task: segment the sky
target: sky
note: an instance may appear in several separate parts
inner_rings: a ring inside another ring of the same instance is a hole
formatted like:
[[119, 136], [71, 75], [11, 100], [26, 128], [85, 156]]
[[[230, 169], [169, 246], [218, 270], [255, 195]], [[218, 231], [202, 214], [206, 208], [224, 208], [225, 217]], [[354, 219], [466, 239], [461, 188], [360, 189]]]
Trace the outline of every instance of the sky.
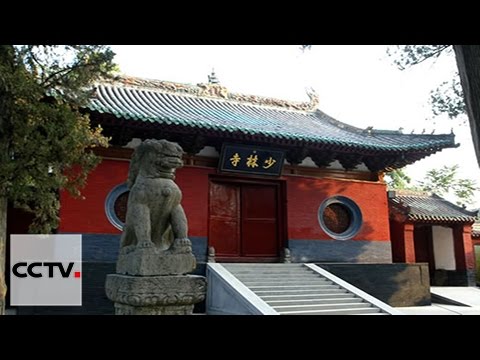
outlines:
[[[319, 96], [319, 109], [340, 121], [362, 128], [372, 126], [377, 129], [397, 130], [403, 127], [403, 132], [430, 133], [435, 129], [435, 134], [448, 133], [453, 129], [460, 147], [455, 149], [446, 149], [406, 167], [406, 173], [415, 180], [422, 180], [426, 171], [446, 165], [459, 164], [459, 176], [480, 181], [480, 170], [477, 165], [469, 128], [458, 120], [450, 120], [447, 116], [433, 117], [429, 101], [430, 91], [445, 81], [451, 79], [456, 70], [455, 57], [443, 55], [434, 62], [429, 61], [400, 72], [386, 52], [386, 45], [316, 45], [303, 53], [298, 45], [279, 46], [267, 45], [244, 46], [237, 45], [227, 46], [141, 45], [125, 46], [110, 46], [116, 54], [115, 61], [119, 66], [122, 73], [132, 76], [195, 84], [208, 81], [207, 77], [214, 69], [220, 83], [230, 91], [278, 98], [295, 101], [307, 101], [306, 88], [313, 88]], [[477, 192], [474, 207], [480, 207], [480, 192]]]

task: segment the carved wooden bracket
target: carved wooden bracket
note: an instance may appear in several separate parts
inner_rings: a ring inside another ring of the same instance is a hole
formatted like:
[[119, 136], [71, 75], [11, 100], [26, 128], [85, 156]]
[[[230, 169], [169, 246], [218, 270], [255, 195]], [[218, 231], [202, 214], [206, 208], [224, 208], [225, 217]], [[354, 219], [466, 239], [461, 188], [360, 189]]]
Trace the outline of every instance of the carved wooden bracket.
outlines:
[[347, 170], [351, 170], [355, 169], [356, 166], [362, 163], [362, 155], [354, 154], [341, 154], [337, 156], [337, 158], [342, 166]]
[[204, 136], [196, 134], [197, 135], [183, 135], [179, 137], [177, 141], [182, 148], [186, 153], [190, 155], [194, 155], [200, 151], [202, 150], [206, 143], [206, 140]]
[[329, 164], [335, 160], [336, 155], [337, 154], [333, 152], [315, 151], [310, 151], [309, 154], [315, 164], [319, 167], [325, 167], [329, 166]]
[[297, 165], [299, 164], [307, 157], [308, 151], [306, 148], [295, 148], [287, 150], [286, 155], [286, 159], [289, 163], [293, 165]]

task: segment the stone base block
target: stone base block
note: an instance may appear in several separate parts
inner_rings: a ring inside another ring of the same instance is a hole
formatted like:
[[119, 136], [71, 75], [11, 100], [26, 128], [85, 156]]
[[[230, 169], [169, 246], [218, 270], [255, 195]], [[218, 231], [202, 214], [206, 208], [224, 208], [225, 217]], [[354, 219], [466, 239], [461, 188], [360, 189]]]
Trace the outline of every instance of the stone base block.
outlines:
[[119, 303], [115, 303], [115, 315], [192, 315], [194, 305], [166, 306], [133, 306]]
[[180, 315], [191, 314], [193, 310], [193, 305], [205, 299], [206, 291], [206, 280], [204, 276], [190, 275], [164, 276], [134, 276], [119, 274], [108, 274], [105, 285], [107, 297], [111, 300], [115, 302], [115, 310], [117, 315]]
[[195, 256], [191, 253], [170, 253], [150, 248], [138, 248], [133, 251], [127, 253], [125, 252], [121, 252], [118, 257], [116, 272], [119, 274], [123, 274], [144, 276], [165, 275], [180, 275], [188, 273], [194, 270], [196, 266], [196, 261]]

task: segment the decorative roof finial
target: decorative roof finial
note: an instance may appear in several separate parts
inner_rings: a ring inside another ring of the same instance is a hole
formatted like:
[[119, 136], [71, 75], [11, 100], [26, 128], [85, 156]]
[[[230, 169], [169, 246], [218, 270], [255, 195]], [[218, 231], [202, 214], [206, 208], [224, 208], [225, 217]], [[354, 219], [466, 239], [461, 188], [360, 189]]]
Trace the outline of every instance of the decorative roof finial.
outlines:
[[314, 88], [310, 87], [305, 89], [308, 97], [309, 97], [310, 101], [309, 102], [309, 110], [315, 110], [317, 107], [319, 103], [319, 97], [317, 93]]
[[212, 72], [211, 75], [208, 75], [208, 83], [211, 84], [219, 84], [219, 81], [215, 74], [214, 68], [212, 68]]

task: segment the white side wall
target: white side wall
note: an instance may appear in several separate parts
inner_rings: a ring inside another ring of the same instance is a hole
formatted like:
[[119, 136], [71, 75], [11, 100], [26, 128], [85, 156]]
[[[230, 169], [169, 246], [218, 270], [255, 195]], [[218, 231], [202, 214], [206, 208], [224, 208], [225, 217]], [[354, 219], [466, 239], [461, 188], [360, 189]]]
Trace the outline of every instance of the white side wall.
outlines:
[[453, 235], [453, 231], [451, 228], [440, 226], [432, 226], [433, 245], [435, 261], [435, 265], [436, 269], [452, 270], [456, 270], [456, 266], [454, 250]]

